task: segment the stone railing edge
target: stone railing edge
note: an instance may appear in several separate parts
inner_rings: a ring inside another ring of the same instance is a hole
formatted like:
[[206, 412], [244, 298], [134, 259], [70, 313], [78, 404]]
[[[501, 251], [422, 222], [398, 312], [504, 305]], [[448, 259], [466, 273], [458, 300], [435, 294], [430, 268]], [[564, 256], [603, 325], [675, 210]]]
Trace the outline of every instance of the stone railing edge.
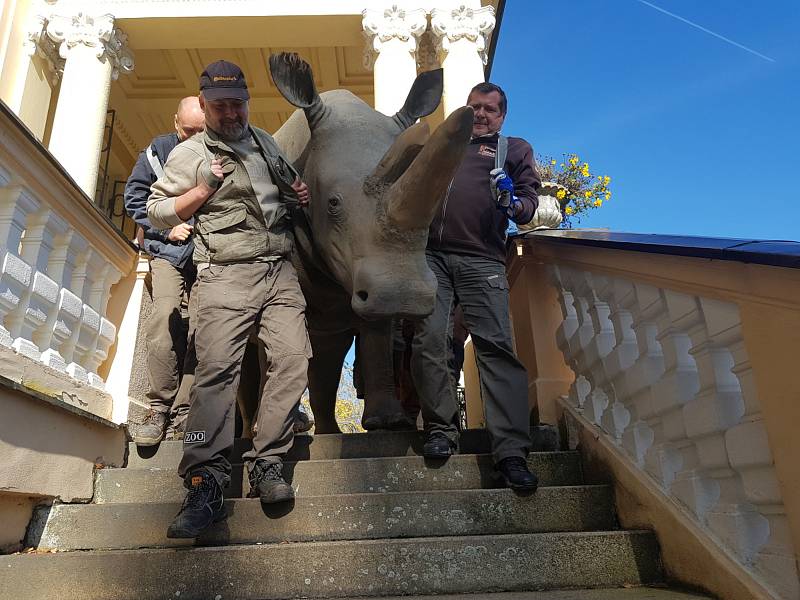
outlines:
[[515, 239], [528, 240], [640, 252], [760, 264], [779, 267], [800, 268], [800, 241], [784, 240], [763, 240], [743, 238], [725, 238], [679, 235], [649, 234], [618, 232], [600, 229], [566, 230], [559, 229], [528, 232]]

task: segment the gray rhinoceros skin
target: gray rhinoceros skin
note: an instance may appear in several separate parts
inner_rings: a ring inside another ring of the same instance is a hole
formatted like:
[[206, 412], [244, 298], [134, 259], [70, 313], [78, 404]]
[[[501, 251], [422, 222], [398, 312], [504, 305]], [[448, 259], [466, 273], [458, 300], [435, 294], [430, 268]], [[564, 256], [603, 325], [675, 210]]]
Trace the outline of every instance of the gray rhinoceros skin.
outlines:
[[365, 407], [362, 424], [367, 429], [393, 429], [413, 426], [396, 398], [392, 368], [392, 318], [423, 318], [433, 310], [437, 282], [424, 259], [429, 226], [466, 147], [472, 123], [471, 109], [455, 112], [432, 136], [425, 124], [409, 125], [437, 108], [441, 94], [441, 71], [419, 75], [403, 109], [393, 117], [382, 115], [347, 90], [336, 90], [317, 95], [309, 66], [295, 55], [281, 54], [269, 59], [273, 78], [286, 99], [304, 110], [297, 110], [273, 137], [301, 173], [312, 194], [309, 208], [293, 210], [295, 249], [293, 259], [307, 302], [307, 321], [314, 355], [309, 366], [310, 400], [319, 434], [339, 431], [334, 416], [337, 388], [344, 358], [357, 334]]

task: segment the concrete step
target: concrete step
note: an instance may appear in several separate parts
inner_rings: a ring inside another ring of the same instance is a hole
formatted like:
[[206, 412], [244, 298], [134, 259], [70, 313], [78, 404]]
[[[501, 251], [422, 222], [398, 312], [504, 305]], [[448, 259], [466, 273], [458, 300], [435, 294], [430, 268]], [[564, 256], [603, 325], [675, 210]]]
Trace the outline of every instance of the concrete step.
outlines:
[[[393, 432], [382, 431], [353, 434], [298, 435], [286, 459], [288, 461], [365, 458], [422, 455], [423, 432], [413, 431]], [[129, 444], [128, 468], [176, 468], [182, 456], [183, 446], [181, 441], [166, 441], [157, 446], [139, 448], [133, 443]], [[490, 453], [489, 435], [485, 429], [463, 431], [460, 441], [461, 452], [467, 454]], [[557, 449], [555, 433], [551, 427], [531, 427], [532, 451], [552, 451]], [[231, 458], [232, 462], [241, 462], [241, 454], [252, 447], [250, 439], [235, 439]]]
[[[474, 594], [465, 594], [426, 596], [402, 596], [382, 597], [381, 600], [481, 600], [485, 598], [489, 600], [701, 600], [711, 600], [710, 596], [695, 593], [660, 587], [637, 587], [606, 589], [555, 590], [534, 592], [505, 592], [482, 594], [478, 597]], [[363, 597], [357, 600], [368, 600]]]
[[353, 541], [250, 545], [218, 547], [69, 552], [0, 556], [0, 598], [32, 600], [75, 597], [78, 589], [82, 600], [134, 598], [138, 600], [177, 598], [181, 600], [274, 599], [305, 597], [332, 597], [477, 593], [501, 590], [516, 591], [585, 587], [617, 587], [661, 581], [657, 543], [651, 532], [619, 532], [593, 533], [551, 533]]
[[[446, 536], [605, 530], [614, 528], [612, 491], [610, 486], [544, 487], [535, 496], [521, 496], [507, 489], [363, 494], [299, 498], [292, 504], [263, 507], [258, 499], [228, 500], [227, 505], [229, 517], [198, 539], [196, 545], [214, 545]], [[36, 520], [45, 526], [31, 528], [28, 545], [43, 550], [117, 549], [192, 545], [192, 540], [170, 540], [165, 537], [166, 529], [181, 506], [177, 503], [151, 504], [99, 504], [89, 505], [61, 504], [42, 510]]]
[[[337, 460], [325, 460], [284, 463], [284, 476], [294, 487], [299, 497], [339, 494], [378, 493], [384, 492], [472, 489], [497, 487], [492, 459], [489, 455], [456, 455], [445, 461], [432, 461], [415, 456]], [[98, 503], [179, 502], [186, 493], [175, 469], [102, 469], [96, 474], [94, 502]], [[576, 452], [530, 453], [527, 464], [539, 475], [541, 486], [581, 485], [582, 478], [579, 456]], [[243, 468], [238, 464], [232, 473], [232, 484], [225, 493], [229, 497], [241, 497], [243, 493]]]

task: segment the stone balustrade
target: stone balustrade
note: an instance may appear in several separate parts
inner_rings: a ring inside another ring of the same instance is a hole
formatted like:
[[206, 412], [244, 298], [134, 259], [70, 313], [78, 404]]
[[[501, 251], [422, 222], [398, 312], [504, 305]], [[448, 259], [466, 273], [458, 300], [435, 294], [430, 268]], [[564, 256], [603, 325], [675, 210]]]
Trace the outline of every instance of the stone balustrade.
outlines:
[[[774, 350], [744, 334], [770, 324], [776, 317], [770, 305], [786, 304], [781, 287], [788, 298], [800, 280], [796, 269], [669, 256], [657, 256], [638, 250], [625, 252], [624, 244], [589, 247], [535, 235], [519, 243], [519, 255], [512, 258], [512, 308], [515, 288], [527, 266], [542, 279], [537, 284], [551, 288], [560, 313], [545, 311], [547, 300], [530, 301], [531, 320], [550, 318], [551, 339], [535, 338], [535, 355], [559, 350], [574, 375], [564, 382], [563, 397], [599, 435], [616, 448], [616, 457], [641, 474], [665, 500], [678, 506], [703, 533], [777, 598], [797, 598], [800, 594], [795, 550], [798, 512], [794, 483], [786, 475], [796, 471], [797, 458], [775, 450], [783, 447], [774, 414], [770, 431], [761, 401], [775, 401], [765, 386], [758, 387], [753, 367], [754, 351], [763, 365], [775, 360], [763, 353], [788, 351], [786, 343], [798, 340], [793, 321], [783, 320], [786, 336], [774, 337]], [[527, 338], [529, 325], [514, 312], [516, 338]], [[533, 380], [549, 378], [540, 366], [528, 363]], [[546, 415], [548, 398], [533, 399]], [[783, 376], [787, 386], [794, 375], [786, 371]], [[774, 286], [758, 280], [776, 277]], [[783, 411], [795, 410], [784, 404]]]
[[0, 150], [0, 345], [65, 374], [80, 382], [102, 389], [105, 384], [99, 371], [116, 339], [116, 326], [106, 315], [112, 286], [131, 271], [136, 254], [135, 248], [121, 236], [61, 168], [6, 107], [2, 106], [0, 112], [3, 146]]

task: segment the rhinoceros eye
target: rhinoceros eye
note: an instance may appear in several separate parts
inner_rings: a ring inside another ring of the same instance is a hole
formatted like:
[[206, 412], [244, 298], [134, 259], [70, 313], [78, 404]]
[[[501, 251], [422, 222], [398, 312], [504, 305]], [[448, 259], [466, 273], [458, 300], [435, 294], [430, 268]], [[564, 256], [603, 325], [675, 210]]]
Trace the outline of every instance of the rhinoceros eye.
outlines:
[[328, 208], [329, 212], [333, 213], [337, 213], [341, 207], [342, 201], [341, 197], [337, 195], [329, 197], [328, 204]]

